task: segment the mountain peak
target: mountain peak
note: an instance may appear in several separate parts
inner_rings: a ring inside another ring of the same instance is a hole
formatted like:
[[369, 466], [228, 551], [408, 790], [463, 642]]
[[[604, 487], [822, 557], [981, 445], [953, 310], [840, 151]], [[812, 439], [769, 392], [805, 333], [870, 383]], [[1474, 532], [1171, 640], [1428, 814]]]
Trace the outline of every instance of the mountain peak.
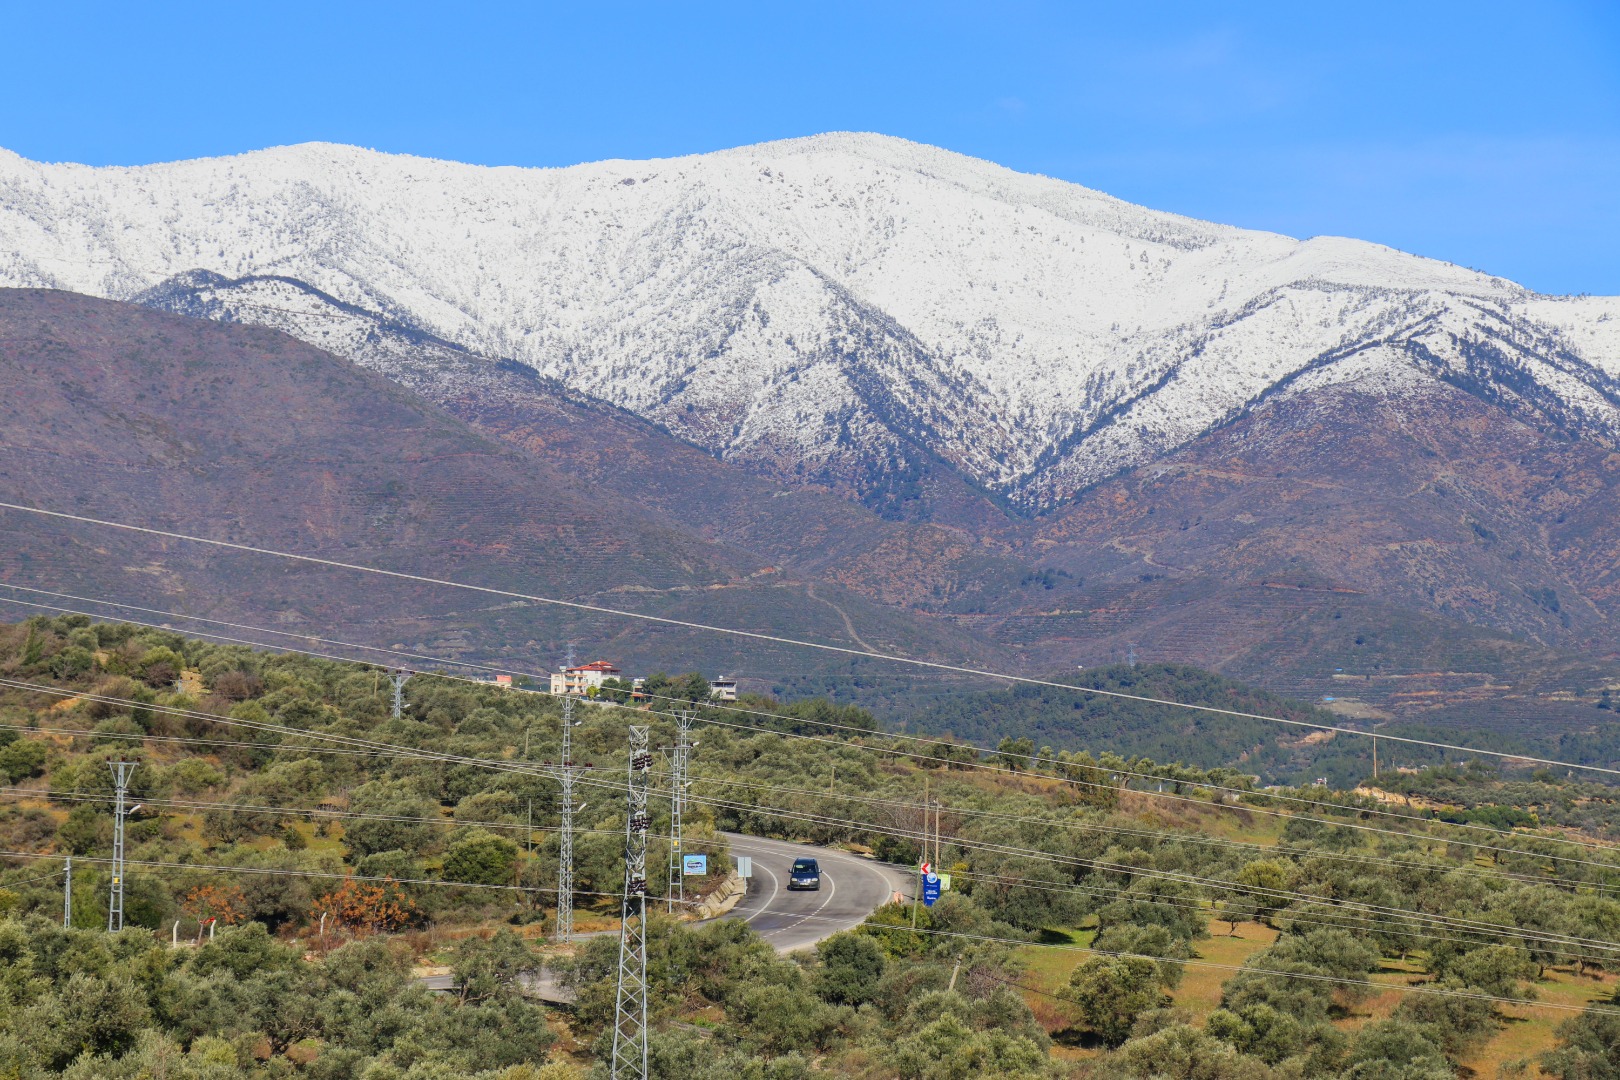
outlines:
[[[1549, 301], [1493, 276], [1342, 237], [1288, 238], [1141, 208], [1093, 190], [886, 135], [836, 132], [684, 157], [544, 169], [478, 167], [319, 142], [162, 166], [107, 169], [0, 161], [0, 284], [55, 287], [115, 298], [133, 298], [194, 270], [218, 275], [200, 309], [240, 321], [269, 320], [274, 281], [295, 282], [349, 311], [366, 311], [474, 354], [508, 359], [649, 419], [721, 457], [784, 479], [811, 480], [857, 494], [904, 491], [920, 471], [946, 466], [973, 483], [1032, 509], [1051, 505], [1120, 469], [1149, 460], [1241, 415], [1305, 376], [1359, 354], [1469, 384], [1549, 422], [1603, 440], [1620, 430], [1620, 333], [1604, 300]], [[276, 325], [308, 340], [325, 341], [335, 313], [302, 308]]]

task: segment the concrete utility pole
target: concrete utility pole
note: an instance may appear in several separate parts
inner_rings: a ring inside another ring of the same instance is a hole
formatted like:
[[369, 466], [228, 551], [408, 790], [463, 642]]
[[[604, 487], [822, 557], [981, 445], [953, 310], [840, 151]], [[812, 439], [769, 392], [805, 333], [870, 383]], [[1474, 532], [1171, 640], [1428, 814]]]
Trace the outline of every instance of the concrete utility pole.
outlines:
[[914, 891], [911, 921], [913, 929], [917, 924], [918, 910], [920, 906], [924, 872], [923, 867], [929, 864], [929, 839], [930, 835], [929, 818], [929, 805], [931, 801], [929, 794], [929, 777], [925, 770], [924, 775], [924, 795], [922, 809], [922, 824], [919, 863]]
[[687, 796], [687, 770], [690, 751], [693, 745], [689, 739], [692, 723], [689, 714], [683, 710], [677, 717], [678, 737], [672, 756], [670, 880], [670, 890], [666, 897], [666, 911], [673, 912], [678, 905], [684, 907], [683, 830], [683, 814]]
[[109, 761], [109, 766], [113, 774], [115, 786], [115, 806], [114, 837], [109, 907], [108, 931], [113, 932], [123, 929], [124, 901], [126, 793], [129, 779], [138, 763], [129, 761]]
[[72, 856], [67, 856], [65, 861], [64, 876], [64, 919], [63, 923], [64, 929], [71, 928], [72, 906]]
[[645, 1080], [649, 1077], [646, 964], [646, 858], [649, 821], [648, 806], [648, 780], [652, 761], [648, 726], [633, 726], [629, 728], [628, 809], [626, 828], [626, 855], [611, 1073], [612, 1080]]
[[389, 670], [389, 677], [393, 688], [392, 697], [392, 718], [401, 719], [405, 707], [403, 692], [406, 682], [413, 676], [414, 672], [401, 668]]
[[933, 820], [933, 860], [936, 874], [940, 872], [941, 864], [941, 849], [940, 822], [942, 803], [935, 798], [932, 802]]

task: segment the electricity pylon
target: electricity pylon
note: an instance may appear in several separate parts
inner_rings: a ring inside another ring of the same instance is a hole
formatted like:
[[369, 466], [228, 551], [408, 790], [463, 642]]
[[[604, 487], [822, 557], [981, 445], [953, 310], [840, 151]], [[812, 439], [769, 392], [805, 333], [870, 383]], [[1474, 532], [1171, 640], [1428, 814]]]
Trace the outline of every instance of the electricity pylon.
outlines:
[[63, 923], [64, 929], [71, 928], [72, 906], [72, 858], [70, 854], [65, 860], [64, 875], [64, 919]]
[[125, 805], [128, 781], [138, 763], [130, 761], [108, 761], [115, 783], [114, 833], [109, 909], [108, 930], [112, 933], [123, 929], [124, 913], [125, 834]]
[[[556, 939], [564, 943], [570, 941], [573, 933], [574, 866], [574, 815], [577, 808], [574, 801], [574, 787], [577, 776], [591, 766], [575, 764], [572, 756], [571, 735], [574, 725], [574, 697], [565, 691], [562, 707], [561, 760], [552, 770], [561, 785], [561, 826], [559, 838], [559, 869], [556, 923]], [[568, 662], [572, 665], [572, 651]]]
[[632, 726], [629, 730], [628, 799], [625, 870], [611, 1072], [612, 1080], [648, 1080], [646, 950], [646, 862], [648, 827], [648, 780], [652, 761], [648, 726]]
[[406, 683], [412, 676], [414, 672], [401, 668], [389, 670], [389, 677], [393, 688], [392, 699], [392, 718], [401, 719], [405, 705], [403, 697], [403, 691]]
[[669, 866], [669, 890], [666, 897], [668, 911], [673, 912], [678, 905], [684, 907], [683, 814], [687, 796], [689, 755], [693, 745], [690, 741], [691, 719], [684, 709], [677, 717], [678, 738], [672, 752], [671, 839]]

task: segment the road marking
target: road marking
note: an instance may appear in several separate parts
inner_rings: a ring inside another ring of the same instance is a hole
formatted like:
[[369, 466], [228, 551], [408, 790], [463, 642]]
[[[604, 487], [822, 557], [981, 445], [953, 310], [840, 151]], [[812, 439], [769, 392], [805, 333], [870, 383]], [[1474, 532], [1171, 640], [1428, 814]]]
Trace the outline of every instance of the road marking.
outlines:
[[[759, 909], [739, 917], [746, 923], [752, 923], [762, 915], [771, 914], [791, 921], [772, 930], [760, 933], [763, 938], [778, 936], [785, 931], [801, 927], [806, 922], [819, 916], [835, 899], [836, 883], [831, 874], [824, 871], [823, 875], [830, 887], [816, 908], [806, 913], [771, 908], [780, 894], [792, 898], [793, 892], [782, 893], [779, 876], [769, 869], [768, 860], [775, 857], [793, 858], [806, 853], [806, 845], [738, 835], [730, 836], [733, 854], [753, 852], [757, 868], [771, 881], [769, 893], [757, 901]], [[814, 845], [809, 846], [826, 865], [846, 866], [854, 874], [858, 896], [858, 884], [863, 874], [872, 878], [874, 883], [882, 886], [881, 897], [872, 902], [874, 909], [886, 903], [896, 887], [887, 866]], [[851, 926], [859, 926], [871, 912], [865, 912], [852, 917]]]
[[798, 921], [802, 922], [806, 919], [815, 917], [831, 902], [835, 894], [836, 888], [836, 882], [830, 874], [823, 873], [823, 877], [830, 886], [826, 897], [821, 904], [813, 912]]
[[760, 915], [765, 914], [769, 911], [771, 901], [775, 898], [779, 890], [778, 885], [778, 880], [775, 874], [761, 860], [759, 867], [771, 880], [771, 891], [770, 898], [766, 900], [759, 910], [748, 916], [742, 921], [750, 923]]
[[809, 913], [780, 913], [795, 916], [794, 921], [763, 935], [765, 937], [775, 936], [785, 931], [799, 926], [806, 921], [819, 915], [832, 900], [836, 891], [836, 883], [830, 874], [823, 872], [821, 876], [829, 885], [826, 896], [818, 907]]

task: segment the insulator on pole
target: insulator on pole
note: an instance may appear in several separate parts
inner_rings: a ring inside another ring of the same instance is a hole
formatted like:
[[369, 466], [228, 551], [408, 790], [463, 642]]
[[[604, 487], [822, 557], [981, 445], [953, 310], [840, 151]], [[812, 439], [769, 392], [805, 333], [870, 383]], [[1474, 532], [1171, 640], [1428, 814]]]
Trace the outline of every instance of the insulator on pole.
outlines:
[[114, 827], [108, 922], [108, 931], [115, 932], [121, 930], [124, 924], [126, 795], [129, 779], [138, 763], [130, 761], [108, 761], [115, 783]]

